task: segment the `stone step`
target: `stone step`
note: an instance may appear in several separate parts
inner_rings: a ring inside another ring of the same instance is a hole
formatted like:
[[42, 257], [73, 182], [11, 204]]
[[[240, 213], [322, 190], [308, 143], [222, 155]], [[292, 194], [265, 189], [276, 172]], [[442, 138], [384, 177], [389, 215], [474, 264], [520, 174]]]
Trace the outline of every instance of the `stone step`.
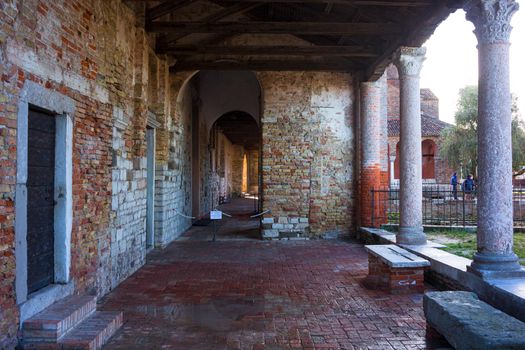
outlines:
[[97, 311], [95, 312], [56, 342], [24, 342], [23, 350], [96, 350], [101, 349], [103, 345], [107, 342], [122, 325], [123, 321], [123, 316], [122, 312], [104, 311]]
[[25, 343], [45, 342], [54, 343], [74, 327], [82, 322], [96, 310], [96, 296], [79, 295], [73, 295], [65, 298], [57, 302], [31, 318], [23, 322], [23, 339]]
[[119, 311], [96, 311], [95, 313], [80, 324], [74, 329], [59, 340], [58, 344], [61, 345], [61, 349], [76, 350], [96, 350], [101, 349], [104, 344], [108, 341], [123, 324], [123, 313]]

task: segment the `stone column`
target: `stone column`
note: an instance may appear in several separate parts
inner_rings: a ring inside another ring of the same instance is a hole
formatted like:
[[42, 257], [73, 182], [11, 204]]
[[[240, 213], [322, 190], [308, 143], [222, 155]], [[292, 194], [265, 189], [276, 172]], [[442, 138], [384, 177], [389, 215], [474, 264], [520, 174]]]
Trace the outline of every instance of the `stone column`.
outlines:
[[360, 177], [361, 185], [361, 226], [368, 227], [377, 226], [378, 221], [372, 219], [373, 216], [378, 217], [378, 201], [374, 201], [374, 214], [372, 211], [372, 197], [371, 190], [374, 188], [378, 189], [380, 186], [380, 177], [381, 173], [380, 168], [380, 152], [381, 148], [380, 137], [380, 113], [381, 91], [379, 82], [362, 82], [360, 86], [361, 108], [361, 173]]
[[[378, 81], [380, 84], [381, 94], [380, 99], [380, 104], [381, 108], [380, 113], [380, 125], [381, 169], [381, 186], [387, 188], [390, 182], [388, 173], [389, 163], [388, 140], [388, 88], [387, 75], [386, 70], [383, 75]], [[386, 201], [384, 204], [386, 205]]]
[[394, 62], [398, 69], [400, 82], [400, 155], [400, 211], [400, 222], [399, 229], [396, 239], [397, 243], [403, 244], [418, 245], [426, 243], [426, 237], [423, 231], [422, 220], [422, 161], [421, 138], [421, 112], [419, 76], [425, 56], [426, 48], [402, 47], [396, 53]]
[[511, 30], [510, 21], [513, 14], [518, 8], [518, 4], [513, 0], [477, 0], [468, 2], [465, 6], [466, 16], [475, 26], [475, 32], [478, 42], [479, 82], [478, 103], [478, 213], [477, 250], [472, 265], [467, 269], [485, 278], [519, 274], [521, 270], [517, 257], [513, 251], [513, 217], [512, 184], [511, 105], [509, 78], [509, 39]]

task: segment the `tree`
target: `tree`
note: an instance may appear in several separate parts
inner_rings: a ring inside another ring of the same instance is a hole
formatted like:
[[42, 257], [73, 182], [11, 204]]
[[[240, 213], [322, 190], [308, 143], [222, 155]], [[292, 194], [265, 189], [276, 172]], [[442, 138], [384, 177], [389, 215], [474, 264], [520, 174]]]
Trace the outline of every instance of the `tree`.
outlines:
[[[464, 176], [471, 174], [477, 175], [477, 137], [478, 91], [477, 86], [467, 86], [459, 90], [459, 97], [457, 105], [457, 110], [455, 114], [455, 125], [442, 131], [440, 146], [440, 154], [442, 158], [446, 159], [451, 167], [462, 170]], [[520, 114], [517, 105], [517, 97], [513, 95], [511, 108], [512, 116], [512, 136], [513, 170], [521, 169], [525, 163], [525, 124], [520, 118]]]

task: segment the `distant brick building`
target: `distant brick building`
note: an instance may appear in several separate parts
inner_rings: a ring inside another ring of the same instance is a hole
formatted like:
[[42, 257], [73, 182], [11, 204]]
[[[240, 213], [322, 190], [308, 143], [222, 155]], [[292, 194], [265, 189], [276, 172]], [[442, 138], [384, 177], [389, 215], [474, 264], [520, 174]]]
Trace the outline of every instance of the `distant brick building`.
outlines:
[[[448, 183], [450, 175], [453, 171], [445, 160], [440, 158], [439, 153], [439, 144], [441, 132], [451, 125], [439, 119], [439, 100], [430, 89], [424, 88], [420, 90], [421, 100], [421, 120], [422, 154], [422, 177], [425, 183]], [[398, 184], [399, 178], [399, 156], [400, 125], [399, 86], [399, 78], [397, 70], [395, 66], [391, 65], [387, 70], [388, 88], [388, 150], [390, 183]]]

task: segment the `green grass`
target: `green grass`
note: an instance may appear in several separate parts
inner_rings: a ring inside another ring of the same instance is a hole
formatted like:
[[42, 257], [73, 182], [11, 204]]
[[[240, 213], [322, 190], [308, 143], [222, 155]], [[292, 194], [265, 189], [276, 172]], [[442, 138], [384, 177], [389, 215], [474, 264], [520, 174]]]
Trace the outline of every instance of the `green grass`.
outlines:
[[[460, 230], [445, 230], [441, 231], [436, 231], [427, 233], [427, 237], [431, 240], [438, 241], [447, 247], [442, 249], [456, 255], [472, 259], [477, 249], [477, 242], [475, 233], [468, 232]], [[525, 265], [525, 233], [514, 233], [514, 252], [519, 256], [521, 265]]]

